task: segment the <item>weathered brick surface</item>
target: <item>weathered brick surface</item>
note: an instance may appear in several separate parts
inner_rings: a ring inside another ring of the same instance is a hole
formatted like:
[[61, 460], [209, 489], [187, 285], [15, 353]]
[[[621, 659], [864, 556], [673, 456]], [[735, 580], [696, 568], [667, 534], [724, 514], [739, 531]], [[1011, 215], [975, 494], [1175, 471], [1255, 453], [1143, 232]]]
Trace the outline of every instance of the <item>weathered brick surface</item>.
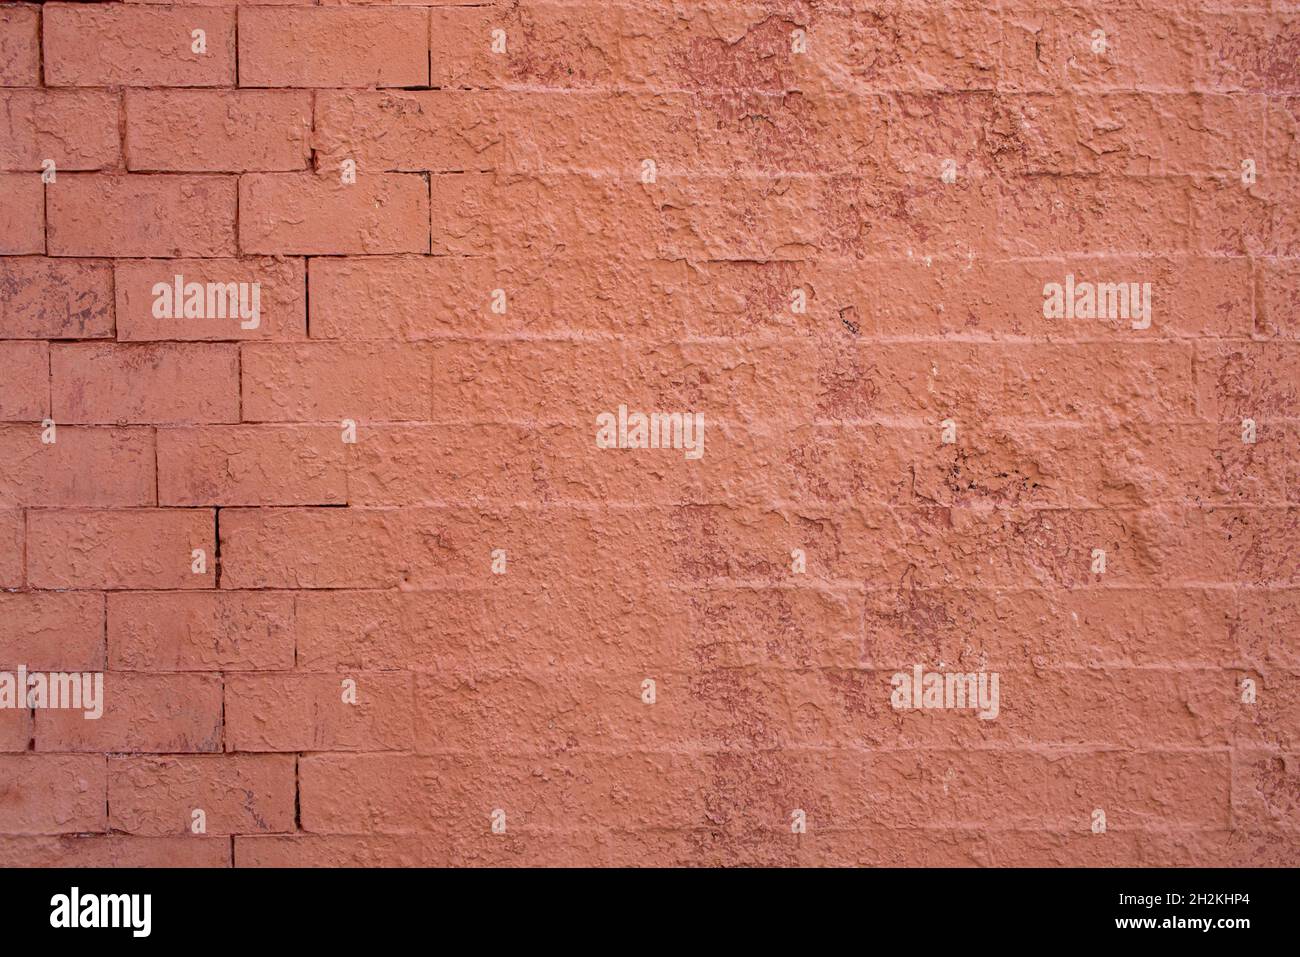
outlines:
[[34, 257], [10, 257], [0, 260], [0, 288], [5, 293], [0, 299], [0, 333], [4, 338], [25, 339], [85, 339], [114, 337], [113, 268], [103, 260], [83, 260]]
[[232, 85], [235, 79], [235, 10], [228, 8], [193, 6], [146, 7], [129, 4], [76, 4], [50, 3], [43, 10], [43, 42], [46, 85], [53, 86], [205, 87]]
[[0, 86], [11, 87], [36, 86], [40, 81], [40, 8], [34, 5], [14, 4], [0, 8]]
[[[58, 170], [94, 170], [112, 168], [119, 163], [118, 98], [114, 93], [97, 90], [20, 89], [0, 92], [0, 103], [3, 107], [3, 138], [0, 142], [0, 168], [10, 170], [39, 171], [47, 160], [53, 162], [56, 175]], [[79, 132], [75, 138], [68, 138], [67, 133], [72, 128]]]
[[[1289, 2], [847, 3], [595, 0], [159, 2], [0, 5], [0, 669], [104, 673], [103, 717], [55, 708], [0, 708], [0, 866], [572, 865], [1261, 866], [1292, 864], [1300, 841], [1300, 218], [1300, 12]], [[597, 415], [627, 411], [704, 414], [703, 447], [619, 449], [597, 443]], [[924, 672], [998, 675], [997, 710], [898, 707], [893, 691]]]

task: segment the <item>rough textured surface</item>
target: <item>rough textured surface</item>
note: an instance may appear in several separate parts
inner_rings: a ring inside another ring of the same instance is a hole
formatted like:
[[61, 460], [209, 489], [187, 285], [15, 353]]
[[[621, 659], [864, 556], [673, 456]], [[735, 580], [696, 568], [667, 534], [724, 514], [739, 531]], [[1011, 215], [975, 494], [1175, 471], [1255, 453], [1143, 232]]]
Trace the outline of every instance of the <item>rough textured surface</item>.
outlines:
[[[1271, 865], [1295, 863], [1300, 837], [1300, 10], [1292, 0], [934, 3], [923, 0], [506, 0], [140, 3], [0, 3], [0, 670], [106, 671], [102, 719], [67, 710], [0, 707], [0, 866], [751, 865]], [[705, 450], [600, 448], [595, 418], [618, 409], [704, 414]], [[893, 686], [915, 669], [999, 675], [998, 711], [896, 708]], [[1150, 283], [1147, 316], [1044, 309], [1051, 284]]]

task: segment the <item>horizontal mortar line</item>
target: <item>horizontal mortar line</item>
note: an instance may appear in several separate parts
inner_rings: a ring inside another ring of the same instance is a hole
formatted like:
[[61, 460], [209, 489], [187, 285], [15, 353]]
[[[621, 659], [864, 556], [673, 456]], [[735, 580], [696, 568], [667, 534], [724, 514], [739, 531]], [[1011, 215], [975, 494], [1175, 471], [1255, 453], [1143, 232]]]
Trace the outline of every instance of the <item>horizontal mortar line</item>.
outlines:
[[[86, 340], [16, 339], [3, 341], [111, 342], [123, 345], [174, 343], [195, 343], [271, 345], [406, 345], [466, 343], [624, 343], [630, 346], [731, 345], [741, 344], [762, 346], [822, 344], [821, 327], [809, 324], [804, 335], [764, 335], [761, 327], [732, 334], [671, 336], [601, 333], [581, 328], [581, 324], [557, 325], [554, 332], [502, 333], [473, 333], [453, 331], [416, 336], [315, 336], [296, 339], [235, 338], [175, 339], [90, 339]], [[982, 335], [975, 333], [937, 333], [929, 335], [884, 335], [862, 332], [834, 341], [884, 345], [909, 344], [923, 345], [966, 344], [996, 346], [1059, 346], [1098, 345], [1128, 348], [1205, 344], [1266, 345], [1282, 350], [1300, 348], [1300, 340], [1242, 335], [1198, 334], [1124, 337], [1122, 332], [1102, 337], [1057, 337], [1049, 335]], [[810, 315], [810, 322], [838, 320], [838, 315]]]
[[[874, 584], [855, 579], [798, 581], [794, 575], [781, 579], [720, 579], [698, 583], [667, 580], [651, 580], [642, 584], [651, 589], [659, 587], [689, 592], [736, 590], [760, 590], [786, 588], [812, 591], [837, 590], [892, 594], [903, 592], [985, 592], [996, 594], [1027, 592], [1047, 594], [1129, 592], [1143, 593], [1188, 591], [1283, 592], [1300, 591], [1300, 583], [1281, 582], [1261, 584], [1232, 581], [1191, 583], [1088, 585], [1074, 587], [1054, 585], [991, 585], [974, 583], [922, 584]], [[497, 591], [507, 597], [517, 592], [526, 596], [545, 589], [558, 588], [555, 594], [562, 596], [573, 595], [572, 586], [578, 579], [535, 579], [516, 586], [504, 586], [488, 583], [484, 575], [433, 582], [425, 586], [404, 588], [361, 584], [323, 586], [249, 585], [215, 588], [169, 588], [158, 585], [121, 586], [88, 586], [52, 588], [33, 586], [0, 589], [0, 594], [163, 594], [234, 595], [249, 593], [267, 594], [360, 593], [371, 595], [405, 595]]]
[[[448, 661], [472, 655], [438, 654], [433, 662], [415, 661], [406, 664], [358, 665], [330, 665], [254, 668], [216, 666], [208, 668], [74, 667], [69, 671], [96, 671], [111, 675], [179, 676], [284, 677], [336, 676], [346, 672], [400, 676], [418, 675], [445, 678], [442, 669]], [[712, 663], [695, 666], [668, 661], [652, 662], [647, 666], [668, 677], [686, 677], [703, 674], [731, 673], [812, 674], [845, 672], [890, 673], [924, 664], [913, 657], [893, 663], [872, 662], [801, 664], [782, 664], [764, 659], [743, 663]], [[994, 670], [1004, 674], [1075, 672], [1102, 674], [1107, 668], [1122, 671], [1185, 673], [1189, 671], [1231, 672], [1242, 670], [1242, 666], [1197, 660], [1139, 663], [1116, 661], [1106, 663], [1068, 662], [1040, 665], [1027, 658], [1021, 662], [999, 657], [995, 668], [989, 662], [979, 666], [955, 662], [942, 666], [955, 672]], [[508, 677], [597, 678], [619, 679], [641, 674], [642, 668], [623, 667], [615, 671], [571, 666], [562, 667], [500, 666], [479, 664], [475, 676], [484, 680]], [[1284, 665], [1268, 669], [1274, 674], [1300, 675], [1300, 669]], [[721, 645], [737, 643], [724, 635], [715, 640]], [[56, 671], [60, 668], [34, 668], [28, 664], [30, 671]], [[680, 643], [679, 638], [662, 644], [665, 649]], [[937, 652], [927, 651], [921, 655], [927, 659], [937, 657]], [[837, 640], [827, 633], [825, 643]], [[16, 664], [7, 669], [0, 661], [0, 670], [12, 670]], [[646, 651], [654, 650], [655, 644], [647, 644]]]
[[[860, 82], [837, 84], [828, 79], [793, 85], [779, 84], [716, 86], [701, 84], [694, 86], [579, 84], [567, 86], [521, 83], [464, 84], [460, 85], [423, 84], [410, 86], [253, 86], [157, 87], [163, 89], [253, 90], [258, 89], [309, 90], [347, 93], [390, 94], [437, 92], [452, 94], [511, 94], [530, 93], [592, 95], [692, 96], [724, 99], [741, 97], [777, 99], [793, 95], [811, 98], [888, 98], [892, 96], [926, 97], [930, 96], [1075, 99], [1139, 95], [1156, 96], [1212, 96], [1251, 100], [1293, 97], [1296, 92], [1261, 88], [1157, 85], [1063, 84], [1032, 88], [992, 84], [973, 87], [955, 87], [939, 85], [876, 85]], [[48, 89], [96, 89], [109, 90], [156, 89], [122, 85], [110, 86], [44, 87]]]
[[[1229, 758], [1236, 754], [1272, 757], [1300, 755], [1297, 749], [1244, 743], [1207, 746], [1142, 745], [1113, 743], [1090, 745], [1008, 742], [976, 743], [956, 740], [947, 744], [903, 744], [882, 747], [834, 745], [830, 746], [801, 743], [754, 747], [703, 746], [703, 742], [654, 747], [553, 750], [513, 750], [486, 753], [468, 750], [332, 750], [311, 749], [195, 752], [59, 751], [18, 752], [40, 756], [87, 755], [117, 759], [228, 758], [264, 755], [269, 757], [295, 754], [305, 758], [384, 758], [412, 762], [471, 758], [481, 763], [507, 765], [513, 760], [615, 759], [633, 757], [656, 757], [737, 758], [764, 756], [861, 758], [872, 756], [948, 756], [960, 759], [975, 753], [1021, 757], [1061, 758], [1107, 756], [1122, 758], [1150, 756]], [[957, 714], [967, 717], [972, 728], [986, 725], [968, 709]]]
[[[1084, 829], [1058, 824], [1047, 826], [1029, 826], [1022, 824], [998, 825], [991, 822], [963, 822], [928, 824], [873, 823], [867, 819], [859, 819], [858, 823], [850, 825], [820, 824], [810, 830], [810, 837], [819, 834], [874, 834], [884, 831], [899, 833], [967, 833], [973, 836], [982, 836], [988, 833], [1038, 835], [1096, 840], [1097, 836]], [[571, 828], [532, 824], [517, 824], [519, 832], [564, 837], [610, 834], [629, 836], [647, 834], [711, 834], [726, 838], [737, 838], [767, 834], [773, 831], [788, 833], [788, 823], [780, 822], [767, 826], [748, 824], [736, 825], [698, 824], [629, 826], [625, 824], [593, 825]], [[279, 840], [286, 838], [309, 840], [421, 837], [437, 838], [463, 835], [463, 831], [453, 830], [449, 824], [447, 831], [421, 830], [403, 832], [345, 831], [239, 832], [234, 837]], [[1259, 827], [1232, 827], [1227, 825], [1164, 823], [1151, 822], [1140, 826], [1108, 827], [1108, 835], [1137, 834], [1249, 834], [1290, 833]], [[104, 832], [79, 832], [63, 836], [74, 837], [103, 837]], [[4, 835], [8, 837], [45, 837], [51, 835]], [[129, 835], [135, 837], [152, 837], [147, 835]]]
[[[486, 763], [507, 763], [512, 759], [548, 759], [562, 761], [567, 758], [618, 758], [634, 756], [701, 757], [791, 756], [862, 757], [874, 754], [912, 756], [920, 754], [963, 757], [973, 752], [1022, 756], [1059, 757], [1109, 755], [1119, 757], [1150, 755], [1229, 757], [1237, 753], [1250, 753], [1270, 756], [1300, 754], [1300, 750], [1248, 743], [1228, 743], [1210, 746], [1141, 745], [1112, 743], [1094, 745], [1005, 742], [978, 743], [955, 741], [948, 744], [905, 744], [877, 747], [797, 743], [757, 747], [702, 746], [694, 743], [646, 748], [593, 748], [561, 751], [539, 750], [504, 751], [499, 754], [453, 749], [420, 751], [410, 750], [332, 751], [315, 749], [290, 751], [226, 752], [174, 752], [178, 754], [298, 754], [303, 757], [384, 757], [415, 761], [470, 757]], [[133, 753], [120, 753], [127, 757], [168, 757], [174, 753]], [[988, 724], [965, 709], [972, 727]], [[82, 753], [95, 754], [119, 754], [111, 752], [36, 752], [42, 754]], [[881, 723], [892, 720], [892, 714], [882, 716]]]
[[[942, 418], [955, 418], [969, 434], [983, 435], [986, 430], [1014, 431], [1024, 429], [1092, 431], [1103, 429], [1113, 433], [1114, 427], [1102, 410], [1086, 416], [1036, 417], [1012, 413], [978, 416], [958, 405], [909, 416], [841, 417], [817, 417], [784, 424], [778, 419], [720, 416], [703, 407], [669, 409], [620, 397], [613, 388], [602, 406], [598, 399], [566, 418], [465, 418], [393, 420], [372, 420], [344, 412], [339, 419], [295, 419], [285, 420], [247, 419], [236, 422], [188, 423], [57, 423], [64, 428], [155, 428], [166, 431], [185, 429], [223, 429], [250, 427], [269, 429], [306, 428], [339, 430], [343, 416], [355, 420], [359, 429], [357, 447], [365, 447], [364, 430], [483, 428], [504, 428], [528, 430], [593, 430], [595, 415], [614, 412], [618, 405], [629, 405], [629, 413], [705, 413], [707, 426], [763, 435], [793, 434], [807, 428], [828, 429], [875, 427], [934, 431]], [[1213, 429], [1240, 430], [1240, 417], [1221, 419], [1169, 418], [1151, 416], [1126, 422], [1125, 427], [1144, 431], [1166, 429]], [[1265, 426], [1295, 426], [1300, 418], [1257, 415]], [[595, 450], [614, 453], [680, 453], [681, 449], [609, 449]], [[40, 422], [0, 422], [0, 426], [39, 430]], [[953, 451], [971, 450], [966, 442], [953, 444]], [[1271, 442], [1262, 439], [1258, 444], [1267, 449]], [[935, 441], [935, 451], [943, 451], [943, 445]]]
[[[1265, 89], [1261, 87], [1150, 84], [1124, 85], [1090, 82], [1030, 87], [993, 82], [981, 86], [905, 85], [876, 85], [855, 79], [846, 84], [835, 84], [828, 78], [810, 79], [806, 85], [777, 84], [717, 86], [663, 86], [646, 83], [620, 85], [594, 82], [555, 86], [541, 83], [440, 84], [430, 83], [397, 86], [349, 85], [268, 85], [238, 82], [193, 84], [156, 83], [148, 86], [125, 83], [48, 83], [7, 87], [8, 91], [151, 93], [172, 91], [227, 93], [234, 91], [284, 91], [294, 93], [317, 91], [357, 94], [388, 95], [415, 92], [441, 92], [449, 94], [512, 94], [533, 92], [580, 96], [619, 95], [651, 96], [665, 94], [715, 97], [747, 97], [779, 99], [793, 94], [841, 99], [888, 99], [892, 96], [928, 96], [939, 94], [955, 98], [986, 99], [991, 97], [1072, 99], [1139, 95], [1185, 97], [1206, 95], [1252, 101], [1297, 96], [1297, 91], [1284, 88]], [[1248, 14], [1266, 12], [1266, 8], [1237, 11]], [[422, 6], [435, 7], [447, 5], [431, 0]], [[447, 51], [433, 49], [433, 53], [444, 56]], [[492, 4], [469, 4], [473, 7], [488, 7]]]
[[[848, 516], [863, 509], [908, 515], [943, 510], [970, 514], [1012, 516], [1021, 514], [1103, 512], [1123, 515], [1200, 512], [1246, 512], [1264, 510], [1276, 511], [1296, 508], [1292, 503], [1265, 504], [1253, 503], [1195, 503], [1176, 501], [1148, 504], [1063, 505], [1052, 503], [992, 503], [978, 500], [968, 503], [950, 503], [923, 501], [912, 503], [834, 500], [829, 505], [823, 501], [765, 499], [734, 505], [735, 510], [742, 515], [807, 510], [808, 514], [794, 516], [812, 521], [832, 521], [839, 516]], [[450, 501], [443, 505], [344, 505], [336, 503], [320, 506], [235, 505], [215, 504], [192, 506], [142, 506], [126, 508], [91, 506], [25, 506], [31, 511], [89, 511], [208, 510], [219, 508], [231, 510], [279, 510], [297, 508], [327, 509], [358, 514], [402, 513], [407, 511], [460, 509], [468, 505], [475, 508], [484, 508], [491, 500], [476, 498]], [[510, 512], [544, 512], [559, 508], [579, 512], [650, 513], [679, 512], [693, 508], [713, 507], [701, 502], [612, 502], [604, 500], [581, 499], [556, 503], [534, 500], [501, 502], [495, 510]], [[676, 450], [643, 450], [664, 452], [676, 455]]]
[[[911, 166], [883, 163], [878, 172], [868, 172], [862, 163], [839, 166], [811, 166], [804, 168], [765, 166], [756, 163], [728, 166], [690, 166], [655, 156], [653, 149], [647, 149], [644, 158], [656, 161], [656, 183], [644, 183], [636, 166], [640, 159], [621, 165], [581, 166], [570, 164], [447, 166], [407, 164], [400, 161], [375, 168], [359, 167], [358, 176], [370, 174], [458, 176], [468, 174], [488, 174], [499, 177], [523, 178], [553, 176], [573, 176], [624, 181], [633, 186], [650, 186], [692, 178], [736, 180], [807, 180], [815, 182], [849, 179], [894, 184], [896, 176], [917, 185], [932, 185], [936, 192], [956, 185], [943, 183], [922, 159]], [[1230, 164], [1219, 166], [1208, 164], [1194, 168], [1151, 169], [1142, 171], [1121, 169], [1079, 170], [1044, 169], [1003, 174], [994, 167], [965, 166], [960, 177], [964, 183], [1013, 183], [1021, 179], [1050, 178], [1057, 180], [1070, 178], [1100, 181], [1188, 179], [1217, 181], [1240, 175], [1240, 167]], [[107, 167], [65, 171], [70, 172], [125, 171], [143, 173], [219, 173], [235, 175], [319, 172], [308, 167], [238, 170], [221, 168], [197, 170], [133, 166], [126, 169]], [[330, 156], [348, 156], [349, 146], [340, 146]], [[367, 143], [348, 144], [363, 156]], [[706, 145], [697, 152], [709, 153], [716, 148]], [[873, 155], [865, 160], [868, 164], [877, 158]], [[23, 172], [40, 172], [38, 167]]]
[[[907, 505], [881, 500], [855, 500], [852, 506], [845, 506], [842, 498], [806, 498], [777, 501], [752, 499], [742, 493], [716, 498], [703, 497], [674, 499], [624, 500], [601, 498], [600, 503], [613, 509], [678, 509], [727, 507], [752, 510], [761, 507], [788, 511], [817, 507], [903, 508], [921, 510], [944, 510], [983, 512], [986, 508], [978, 497], [968, 501], [930, 500]], [[227, 502], [199, 507], [230, 509], [259, 509], [328, 508], [358, 511], [436, 509], [516, 509], [547, 508], [579, 510], [592, 506], [592, 499], [549, 501], [534, 500], [522, 502], [485, 496], [455, 499], [420, 499], [372, 501], [317, 505], [284, 501], [244, 502]], [[1189, 499], [1169, 499], [1153, 505], [1108, 505], [1085, 502], [1076, 504], [1040, 503], [1006, 506], [1011, 509], [1035, 508], [1039, 511], [1098, 512], [1197, 508], [1220, 509], [1267, 509], [1272, 510], [1300, 508], [1300, 501], [1280, 502], [1239, 502], [1204, 505]], [[126, 506], [72, 505], [43, 507], [66, 510], [89, 509], [124, 510], [130, 508], [178, 508], [166, 503], [158, 505]]]
[[[749, 265], [838, 267], [855, 270], [878, 264], [901, 264], [924, 265], [927, 258], [934, 264], [949, 265], [963, 264], [971, 270], [975, 264], [1049, 264], [1066, 265], [1075, 260], [1108, 260], [1156, 264], [1180, 260], [1221, 260], [1229, 262], [1300, 263], [1300, 254], [1238, 253], [1218, 250], [1130, 251], [1113, 250], [1101, 251], [1047, 251], [1033, 255], [990, 255], [986, 253], [865, 254], [861, 257], [825, 253], [802, 259], [780, 258], [765, 259], [646, 255], [622, 257], [585, 257], [583, 261], [623, 263], [722, 265], [742, 264]], [[179, 260], [212, 261], [286, 261], [353, 258], [362, 261], [405, 260], [500, 261], [503, 266], [527, 264], [532, 261], [527, 255], [506, 250], [505, 253], [481, 252], [309, 253], [278, 254], [258, 253], [151, 255], [49, 254], [42, 252], [4, 254], [0, 259], [77, 259], [108, 263], [164, 263]]]

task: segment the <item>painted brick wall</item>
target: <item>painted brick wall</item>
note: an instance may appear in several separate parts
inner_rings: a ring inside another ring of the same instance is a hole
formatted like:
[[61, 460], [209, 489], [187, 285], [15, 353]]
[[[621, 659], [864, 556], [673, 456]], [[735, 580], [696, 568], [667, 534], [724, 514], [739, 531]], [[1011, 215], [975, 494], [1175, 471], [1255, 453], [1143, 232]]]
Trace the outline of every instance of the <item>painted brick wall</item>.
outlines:
[[[1260, 864], [1294, 862], [1300, 831], [1300, 8], [1293, 0], [576, 2], [236, 4], [112, 2], [0, 4], [0, 671], [103, 673], [102, 717], [14, 698], [0, 712], [0, 865], [543, 864]], [[698, 426], [639, 449], [638, 412]], [[975, 701], [957, 699], [954, 675], [970, 675]]]

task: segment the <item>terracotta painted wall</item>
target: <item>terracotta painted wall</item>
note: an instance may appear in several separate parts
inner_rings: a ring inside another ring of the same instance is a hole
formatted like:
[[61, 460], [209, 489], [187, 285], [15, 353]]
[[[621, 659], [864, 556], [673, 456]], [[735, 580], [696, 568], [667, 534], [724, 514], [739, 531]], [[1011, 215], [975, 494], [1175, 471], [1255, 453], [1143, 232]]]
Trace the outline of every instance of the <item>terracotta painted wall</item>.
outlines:
[[[914, 0], [236, 4], [113, 2], [0, 4], [0, 672], [1, 864], [411, 864], [1246, 865], [1293, 863], [1300, 839], [1300, 5], [1290, 0], [939, 3]], [[22, 700], [18, 671], [103, 673], [102, 717]], [[639, 415], [659, 412], [663, 443], [640, 449]]]

